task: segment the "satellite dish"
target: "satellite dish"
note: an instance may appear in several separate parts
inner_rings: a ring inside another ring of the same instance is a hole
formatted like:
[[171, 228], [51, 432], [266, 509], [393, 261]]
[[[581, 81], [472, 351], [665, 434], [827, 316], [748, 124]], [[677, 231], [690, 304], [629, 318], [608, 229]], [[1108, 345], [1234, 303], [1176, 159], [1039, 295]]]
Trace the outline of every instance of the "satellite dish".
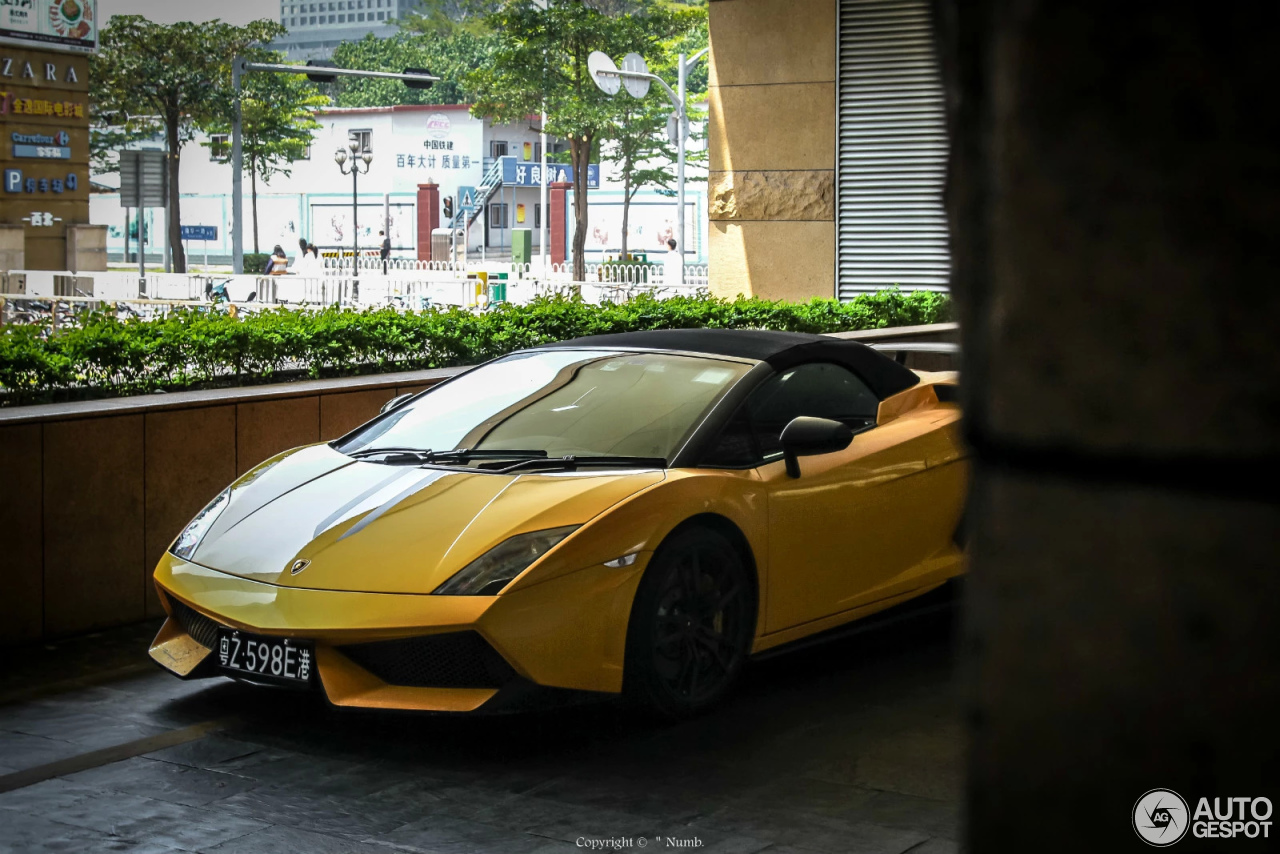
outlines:
[[[648, 93], [651, 81], [643, 78], [629, 78], [622, 78], [622, 84], [630, 95], [637, 99], [641, 99]], [[648, 68], [644, 59], [637, 53], [627, 53], [622, 62], [622, 69], [629, 72], [648, 73]]]
[[623, 82], [618, 75], [618, 70], [612, 59], [602, 52], [594, 50], [588, 57], [588, 70], [597, 87], [610, 96], [618, 93]]

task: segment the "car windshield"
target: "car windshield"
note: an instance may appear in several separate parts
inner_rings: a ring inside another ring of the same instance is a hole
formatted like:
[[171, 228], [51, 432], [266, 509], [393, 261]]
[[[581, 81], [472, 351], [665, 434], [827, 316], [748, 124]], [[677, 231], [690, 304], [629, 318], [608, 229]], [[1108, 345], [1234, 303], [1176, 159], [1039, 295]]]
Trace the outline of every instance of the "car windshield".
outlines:
[[514, 456], [597, 456], [655, 458], [669, 461], [713, 404], [752, 367], [748, 363], [697, 356], [594, 350], [551, 349], [513, 354], [480, 367], [438, 387], [360, 429], [335, 447], [343, 453], [371, 457], [380, 449], [442, 453], [457, 449], [484, 452], [490, 461], [500, 451], [512, 451]]

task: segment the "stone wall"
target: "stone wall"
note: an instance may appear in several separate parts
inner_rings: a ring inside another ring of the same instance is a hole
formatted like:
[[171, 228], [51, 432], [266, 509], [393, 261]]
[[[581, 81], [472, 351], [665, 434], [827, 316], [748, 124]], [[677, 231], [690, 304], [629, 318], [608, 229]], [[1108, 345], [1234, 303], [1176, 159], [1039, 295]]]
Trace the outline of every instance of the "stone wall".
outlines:
[[464, 369], [458, 368], [214, 391], [185, 392], [97, 401], [0, 409], [0, 518], [4, 523], [4, 548], [0, 560], [0, 645], [63, 636], [136, 621], [162, 613], [149, 576], [166, 547], [196, 512], [235, 478], [263, 460], [283, 450], [340, 436], [377, 414], [383, 403], [400, 393], [421, 390]]
[[774, 299], [801, 299], [835, 295], [835, 225], [834, 220], [835, 154], [836, 6], [834, 0], [719, 0], [710, 4], [710, 138], [709, 142], [710, 288], [715, 294], [732, 298], [740, 293]]

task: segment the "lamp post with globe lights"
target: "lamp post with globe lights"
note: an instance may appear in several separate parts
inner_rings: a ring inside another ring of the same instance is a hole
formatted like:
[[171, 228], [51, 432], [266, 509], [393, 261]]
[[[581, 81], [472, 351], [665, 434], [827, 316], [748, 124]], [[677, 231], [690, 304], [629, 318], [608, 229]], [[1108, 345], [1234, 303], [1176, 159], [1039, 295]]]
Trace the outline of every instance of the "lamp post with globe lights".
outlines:
[[[358, 174], [368, 173], [373, 157], [371, 151], [359, 151], [361, 143], [359, 139], [351, 139], [346, 150], [340, 146], [335, 152], [334, 159], [343, 175], [351, 174], [353, 181], [353, 193], [352, 197], [353, 211], [352, 233], [353, 247], [353, 281], [352, 296], [353, 302], [358, 300], [359, 277], [358, 258]], [[361, 163], [365, 164], [363, 170], [359, 167]], [[350, 166], [346, 165], [350, 160]]]

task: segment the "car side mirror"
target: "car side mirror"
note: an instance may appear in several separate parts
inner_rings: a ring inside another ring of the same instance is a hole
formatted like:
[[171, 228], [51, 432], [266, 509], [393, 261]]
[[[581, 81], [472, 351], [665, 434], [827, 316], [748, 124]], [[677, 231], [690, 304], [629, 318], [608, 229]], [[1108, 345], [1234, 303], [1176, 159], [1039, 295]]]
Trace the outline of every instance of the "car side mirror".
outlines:
[[847, 448], [852, 441], [854, 434], [853, 430], [844, 423], [830, 419], [805, 416], [799, 416], [788, 423], [782, 432], [780, 437], [784, 452], [787, 474], [794, 479], [800, 477], [798, 457], [833, 453]]
[[415, 395], [412, 393], [406, 393], [397, 396], [386, 402], [380, 409], [380, 414], [388, 412], [401, 406]]

